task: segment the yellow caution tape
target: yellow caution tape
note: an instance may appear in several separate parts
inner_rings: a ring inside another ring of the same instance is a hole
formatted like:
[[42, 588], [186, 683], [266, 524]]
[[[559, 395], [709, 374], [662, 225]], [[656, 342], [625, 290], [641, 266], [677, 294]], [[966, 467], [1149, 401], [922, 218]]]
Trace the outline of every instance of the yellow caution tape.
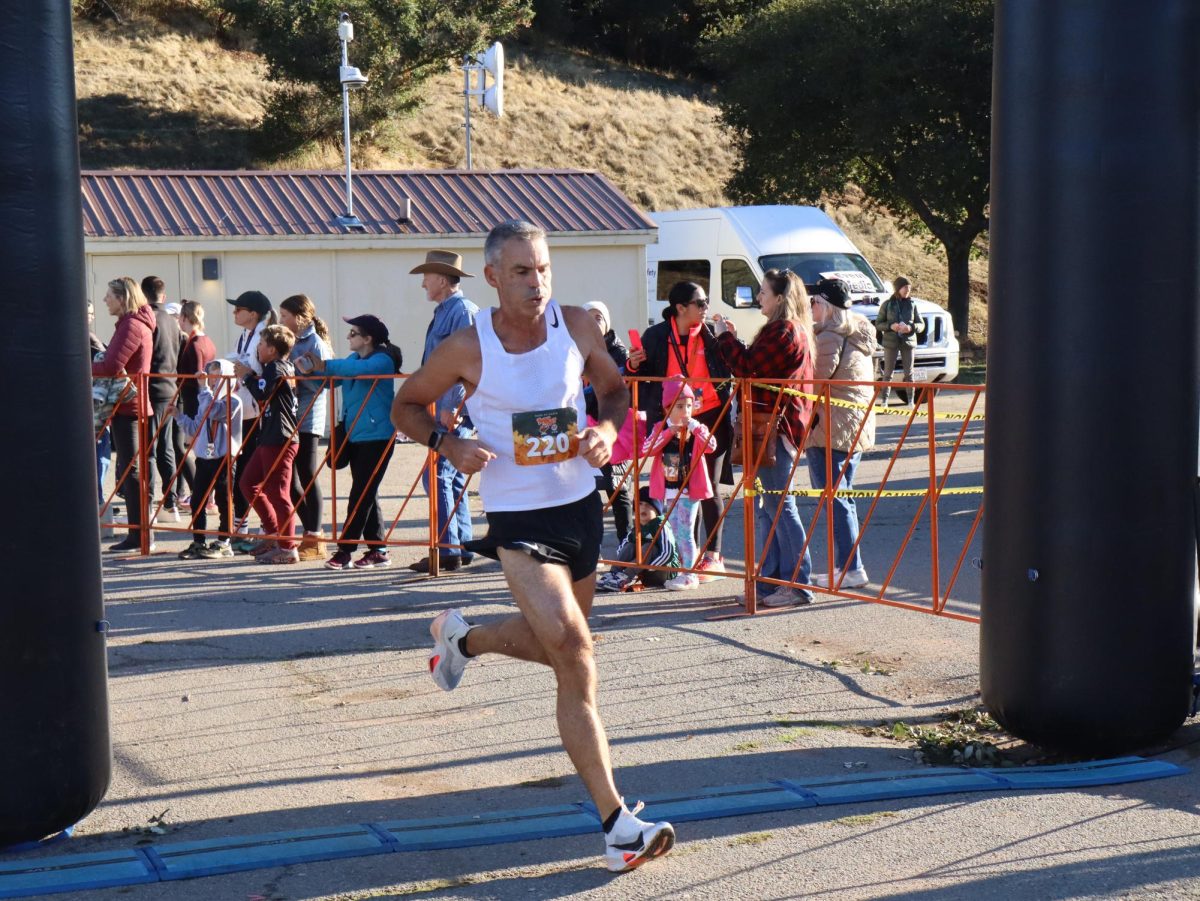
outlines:
[[[886, 497], [884, 498], [925, 497], [930, 493], [927, 489], [889, 490], [878, 491], [871, 489], [840, 489], [831, 493], [836, 497], [863, 498]], [[941, 489], [938, 493], [939, 497], [949, 495], [975, 495], [983, 493], [983, 486], [949, 487]], [[762, 489], [760, 480], [756, 480], [756, 486], [744, 488], [745, 495], [751, 497], [762, 495], [782, 495], [784, 491]], [[793, 496], [808, 497], [823, 497], [827, 492], [821, 489], [792, 489], [785, 493]]]
[[[860, 410], [873, 409], [876, 414], [907, 417], [911, 415], [928, 416], [929, 412], [918, 409], [912, 410], [901, 408], [895, 409], [858, 403], [831, 397], [828, 400], [831, 406]], [[826, 399], [824, 395], [818, 395], [776, 385], [770, 385], [759, 383], [751, 383], [754, 388], [779, 392], [808, 399], [824, 406]], [[950, 412], [934, 412], [934, 419], [961, 421], [965, 420], [976, 421], [983, 421], [986, 415], [982, 413], [971, 414]]]

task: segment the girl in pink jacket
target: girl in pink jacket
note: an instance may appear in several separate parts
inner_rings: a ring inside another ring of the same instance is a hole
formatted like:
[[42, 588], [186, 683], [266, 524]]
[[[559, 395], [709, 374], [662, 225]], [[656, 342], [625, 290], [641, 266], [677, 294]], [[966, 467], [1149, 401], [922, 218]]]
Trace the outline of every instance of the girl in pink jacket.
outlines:
[[706, 427], [691, 416], [695, 400], [694, 392], [683, 379], [677, 378], [663, 382], [663, 404], [666, 418], [655, 425], [642, 447], [642, 456], [653, 457], [650, 478], [650, 495], [670, 509], [669, 522], [674, 533], [683, 572], [664, 583], [669, 590], [686, 590], [698, 587], [699, 579], [695, 574], [687, 571], [695, 566], [697, 553], [695, 531], [699, 502], [713, 496], [713, 488], [702, 456], [716, 450], [717, 443]]

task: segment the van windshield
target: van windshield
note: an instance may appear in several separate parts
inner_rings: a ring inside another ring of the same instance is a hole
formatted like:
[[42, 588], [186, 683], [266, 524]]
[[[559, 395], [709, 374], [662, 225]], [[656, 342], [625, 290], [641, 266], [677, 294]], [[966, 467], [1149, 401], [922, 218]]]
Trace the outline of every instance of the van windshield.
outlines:
[[880, 279], [862, 256], [857, 254], [831, 253], [792, 253], [765, 255], [758, 259], [764, 272], [770, 269], [791, 269], [809, 286], [816, 284], [821, 278], [830, 276], [835, 273], [848, 282], [854, 293], [884, 292], [884, 287]]

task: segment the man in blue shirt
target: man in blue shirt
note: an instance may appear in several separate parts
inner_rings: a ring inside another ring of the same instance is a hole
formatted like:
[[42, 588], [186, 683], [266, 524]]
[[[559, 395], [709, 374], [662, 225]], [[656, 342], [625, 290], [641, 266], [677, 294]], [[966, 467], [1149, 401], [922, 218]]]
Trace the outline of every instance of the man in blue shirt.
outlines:
[[[424, 263], [414, 268], [410, 274], [422, 274], [421, 285], [430, 301], [437, 305], [426, 335], [422, 363], [426, 362], [435, 348], [454, 331], [473, 325], [478, 307], [464, 297], [459, 285], [462, 278], [474, 277], [462, 270], [461, 255], [444, 251], [429, 251]], [[440, 549], [439, 570], [453, 571], [471, 562], [474, 556], [460, 549], [472, 536], [472, 523], [466, 493], [466, 476], [453, 467], [447, 458], [439, 456], [437, 462], [437, 504], [439, 543], [460, 546]], [[436, 405], [438, 428], [458, 437], [474, 438], [474, 429], [464, 404], [465, 388], [458, 383], [439, 399]], [[409, 569], [421, 573], [429, 572], [430, 560], [424, 557], [410, 565]], [[431, 491], [428, 473], [423, 473], [423, 483], [427, 492]]]

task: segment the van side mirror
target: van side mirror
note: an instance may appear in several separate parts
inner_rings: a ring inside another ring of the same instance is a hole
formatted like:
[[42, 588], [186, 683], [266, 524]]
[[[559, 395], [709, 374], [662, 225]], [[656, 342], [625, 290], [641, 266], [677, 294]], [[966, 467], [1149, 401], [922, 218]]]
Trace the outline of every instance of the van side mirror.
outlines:
[[737, 286], [735, 290], [735, 298], [734, 306], [737, 308], [749, 308], [754, 306], [754, 295], [753, 288], [748, 286]]

